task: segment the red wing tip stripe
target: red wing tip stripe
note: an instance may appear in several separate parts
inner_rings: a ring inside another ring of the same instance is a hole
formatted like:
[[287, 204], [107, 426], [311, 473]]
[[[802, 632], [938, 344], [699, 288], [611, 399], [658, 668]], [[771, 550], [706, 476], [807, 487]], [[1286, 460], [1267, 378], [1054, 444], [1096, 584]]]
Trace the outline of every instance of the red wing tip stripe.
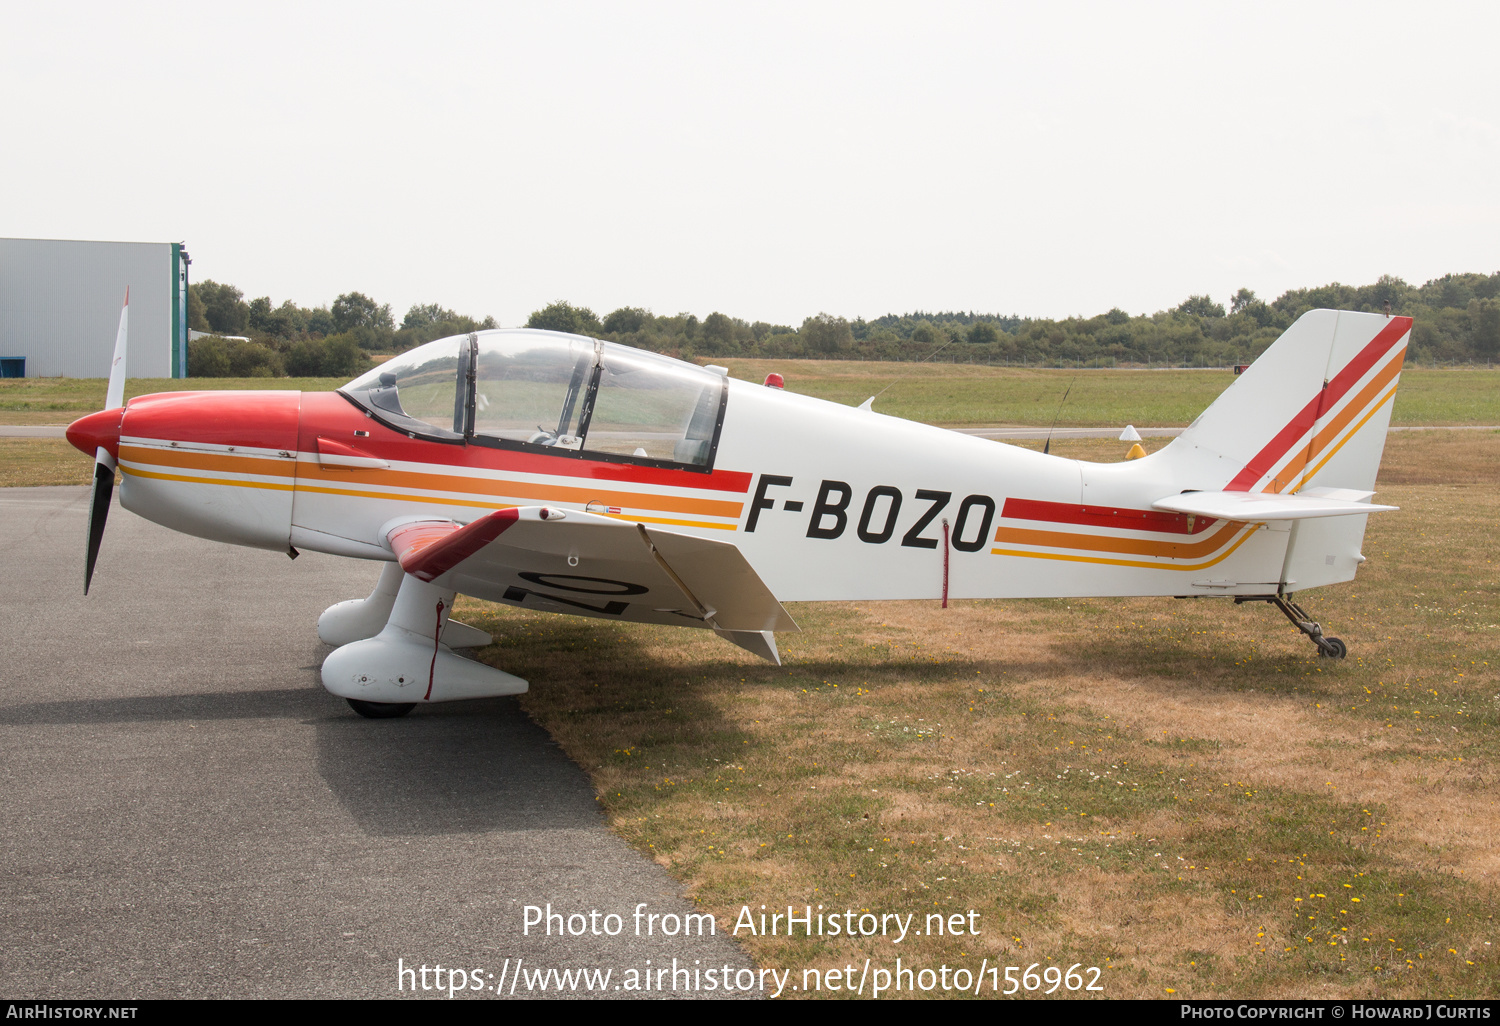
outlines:
[[516, 507], [496, 511], [463, 527], [453, 524], [422, 522], [397, 527], [388, 536], [404, 571], [422, 580], [430, 582], [446, 573], [492, 542], [519, 519], [519, 511]]

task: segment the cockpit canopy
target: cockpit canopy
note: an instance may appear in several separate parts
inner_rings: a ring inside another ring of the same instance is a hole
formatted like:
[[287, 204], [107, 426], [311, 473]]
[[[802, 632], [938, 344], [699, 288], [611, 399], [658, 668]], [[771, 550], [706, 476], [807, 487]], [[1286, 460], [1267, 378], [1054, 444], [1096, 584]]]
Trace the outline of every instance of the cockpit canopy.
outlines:
[[667, 357], [585, 337], [525, 329], [487, 331], [435, 341], [395, 357], [345, 386], [339, 391], [389, 426], [417, 437], [658, 466], [706, 470], [712, 467], [726, 396], [723, 376]]

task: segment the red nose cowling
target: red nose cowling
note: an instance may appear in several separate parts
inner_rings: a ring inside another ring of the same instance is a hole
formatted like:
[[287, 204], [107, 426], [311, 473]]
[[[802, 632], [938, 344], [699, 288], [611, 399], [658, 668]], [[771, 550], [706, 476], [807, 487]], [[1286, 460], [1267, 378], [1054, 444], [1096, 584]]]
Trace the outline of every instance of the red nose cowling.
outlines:
[[106, 449], [114, 459], [118, 460], [119, 441], [124, 408], [120, 407], [91, 414], [72, 423], [66, 430], [66, 437], [72, 445], [91, 458], [95, 458], [98, 447]]

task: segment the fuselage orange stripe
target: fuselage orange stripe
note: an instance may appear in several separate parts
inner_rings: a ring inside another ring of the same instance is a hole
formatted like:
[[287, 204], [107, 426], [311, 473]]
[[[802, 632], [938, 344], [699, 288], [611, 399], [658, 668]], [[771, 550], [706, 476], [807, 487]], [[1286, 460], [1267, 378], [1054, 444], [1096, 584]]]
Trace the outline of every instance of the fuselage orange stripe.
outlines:
[[[743, 510], [743, 502], [643, 494], [566, 486], [393, 470], [326, 469], [310, 463], [261, 457], [159, 449], [122, 444], [121, 457], [139, 463], [174, 468], [297, 478], [299, 488], [312, 481], [334, 486], [345, 484], [496, 496], [585, 504], [592, 501], [606, 506], [721, 517], [738, 520]], [[347, 494], [371, 494], [349, 488]]]
[[1208, 568], [1221, 562], [1234, 552], [1254, 533], [1254, 528], [1244, 529], [1244, 534], [1231, 546], [1221, 554], [1212, 559], [1199, 563], [1179, 565], [1131, 560], [1114, 559], [1058, 553], [1047, 553], [991, 548], [991, 554], [1024, 558], [1035, 558], [1141, 568], [1180, 571], [1194, 571]]
[[[513, 503], [490, 502], [348, 489], [335, 489], [297, 484], [294, 490], [312, 493], [359, 497], [404, 502], [413, 502], [438, 506], [464, 506], [491, 510], [513, 508]], [[153, 472], [122, 464], [120, 468], [123, 474], [144, 478], [228, 487], [240, 487], [270, 490], [293, 491], [294, 485], [272, 482], [232, 480]], [[642, 522], [734, 531], [738, 529], [737, 525], [704, 521], [619, 514], [605, 514], [629, 522]]]
[[120, 458], [142, 463], [184, 469], [252, 474], [266, 476], [293, 477], [295, 464], [292, 459], [175, 449], [162, 449], [122, 443], [120, 447]]
[[997, 530], [994, 541], [1000, 543], [1180, 558], [1195, 558], [1212, 553], [1228, 541], [1230, 536], [1243, 525], [1227, 521], [1202, 539], [1189, 543], [1124, 538], [1067, 532], [1059, 532], [1001, 527]]
[[595, 502], [606, 506], [714, 516], [738, 519], [743, 509], [742, 502], [609, 491], [597, 488], [522, 482], [499, 479], [481, 479], [392, 470], [326, 470], [308, 463], [298, 463], [298, 482], [305, 480], [334, 484], [346, 481], [358, 484], [513, 497], [546, 501], [586, 503]]

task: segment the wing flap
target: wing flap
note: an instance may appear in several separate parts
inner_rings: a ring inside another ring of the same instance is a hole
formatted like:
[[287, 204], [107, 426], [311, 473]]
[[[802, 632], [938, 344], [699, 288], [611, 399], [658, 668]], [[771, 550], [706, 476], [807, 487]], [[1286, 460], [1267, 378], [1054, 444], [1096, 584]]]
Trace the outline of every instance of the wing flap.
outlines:
[[424, 580], [476, 597], [537, 609], [621, 620], [755, 632], [798, 629], [795, 623], [734, 544], [584, 512], [543, 507], [524, 507], [497, 511], [463, 526], [450, 521], [409, 521], [387, 529], [386, 538], [405, 571]]

